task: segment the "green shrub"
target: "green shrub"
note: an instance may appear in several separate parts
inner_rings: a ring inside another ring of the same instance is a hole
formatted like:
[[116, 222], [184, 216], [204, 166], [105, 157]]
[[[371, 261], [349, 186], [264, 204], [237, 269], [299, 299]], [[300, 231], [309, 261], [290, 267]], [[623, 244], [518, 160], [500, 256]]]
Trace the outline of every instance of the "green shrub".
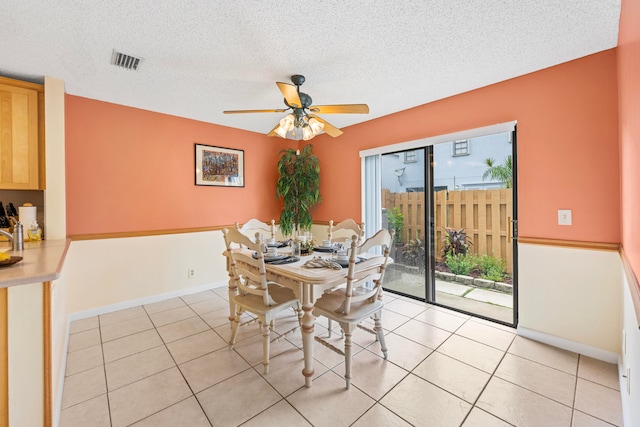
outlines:
[[388, 215], [389, 229], [395, 230], [394, 242], [397, 243], [402, 242], [404, 226], [404, 218], [402, 213], [396, 206], [392, 210], [388, 211]]
[[484, 255], [477, 260], [478, 266], [482, 270], [481, 277], [484, 279], [495, 281], [502, 281], [504, 277], [504, 271], [506, 266], [506, 262], [504, 259], [498, 258], [492, 256]]
[[499, 269], [491, 269], [484, 271], [481, 275], [482, 278], [488, 280], [499, 282], [503, 281], [504, 275], [503, 271]]
[[461, 254], [446, 254], [446, 263], [451, 273], [458, 275], [469, 275], [469, 274], [477, 264], [475, 256], [471, 254], [467, 255]]

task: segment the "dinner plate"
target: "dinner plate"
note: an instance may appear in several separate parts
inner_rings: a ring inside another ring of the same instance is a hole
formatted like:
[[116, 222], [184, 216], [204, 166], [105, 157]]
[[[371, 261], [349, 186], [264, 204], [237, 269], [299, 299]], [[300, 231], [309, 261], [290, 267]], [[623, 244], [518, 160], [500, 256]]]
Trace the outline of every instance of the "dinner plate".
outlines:
[[22, 260], [24, 258], [20, 256], [11, 256], [10, 259], [0, 261], [0, 267], [4, 267], [12, 265]]
[[[280, 260], [285, 258], [289, 256], [289, 255], [284, 254], [280, 254], [273, 256], [267, 255], [269, 254], [264, 254], [264, 258], [265, 262]], [[257, 254], [255, 251], [253, 254], [253, 258], [256, 259], [258, 258]]]
[[321, 252], [325, 252], [330, 253], [334, 251], [333, 247], [331, 246], [327, 247], [323, 246], [314, 246], [314, 251]]
[[280, 248], [288, 246], [282, 242], [276, 242], [274, 243], [267, 243], [268, 248], [269, 247], [271, 247]]

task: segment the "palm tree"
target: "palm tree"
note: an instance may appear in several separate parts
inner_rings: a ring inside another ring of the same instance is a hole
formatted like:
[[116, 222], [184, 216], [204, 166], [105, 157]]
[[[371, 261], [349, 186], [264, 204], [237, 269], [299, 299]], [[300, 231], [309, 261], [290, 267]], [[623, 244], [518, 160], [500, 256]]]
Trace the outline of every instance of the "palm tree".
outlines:
[[504, 183], [506, 188], [512, 188], [513, 180], [513, 169], [512, 156], [508, 155], [505, 160], [504, 165], [495, 165], [495, 159], [491, 158], [487, 158], [484, 162], [488, 169], [484, 173], [482, 177], [484, 179], [489, 178], [500, 181]]

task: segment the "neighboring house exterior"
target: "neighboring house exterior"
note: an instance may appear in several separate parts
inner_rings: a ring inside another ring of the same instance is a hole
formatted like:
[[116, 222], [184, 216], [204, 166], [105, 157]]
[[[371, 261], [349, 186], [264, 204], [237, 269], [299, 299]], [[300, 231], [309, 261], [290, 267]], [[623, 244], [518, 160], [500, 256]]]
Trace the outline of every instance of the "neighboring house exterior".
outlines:
[[[434, 187], [436, 191], [443, 189], [453, 190], [474, 189], [487, 189], [504, 187], [504, 183], [488, 178], [484, 181], [482, 177], [487, 169], [485, 159], [493, 157], [496, 165], [504, 164], [505, 160], [512, 152], [511, 133], [501, 133], [481, 137], [442, 143], [434, 145]], [[394, 192], [401, 192], [424, 191], [425, 185], [424, 179], [425, 163], [424, 150], [411, 150], [382, 156], [382, 187]]]

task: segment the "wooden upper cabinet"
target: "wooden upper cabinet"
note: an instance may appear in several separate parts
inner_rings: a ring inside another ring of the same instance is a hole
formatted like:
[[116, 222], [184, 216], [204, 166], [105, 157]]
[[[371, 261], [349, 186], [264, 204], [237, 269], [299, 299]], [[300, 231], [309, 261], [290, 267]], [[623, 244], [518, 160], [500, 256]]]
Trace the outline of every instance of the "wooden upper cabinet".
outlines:
[[13, 189], [17, 190], [38, 189], [44, 189], [44, 176], [41, 172], [44, 166], [44, 145], [43, 118], [41, 112], [43, 108], [43, 86], [0, 77], [0, 189]]

